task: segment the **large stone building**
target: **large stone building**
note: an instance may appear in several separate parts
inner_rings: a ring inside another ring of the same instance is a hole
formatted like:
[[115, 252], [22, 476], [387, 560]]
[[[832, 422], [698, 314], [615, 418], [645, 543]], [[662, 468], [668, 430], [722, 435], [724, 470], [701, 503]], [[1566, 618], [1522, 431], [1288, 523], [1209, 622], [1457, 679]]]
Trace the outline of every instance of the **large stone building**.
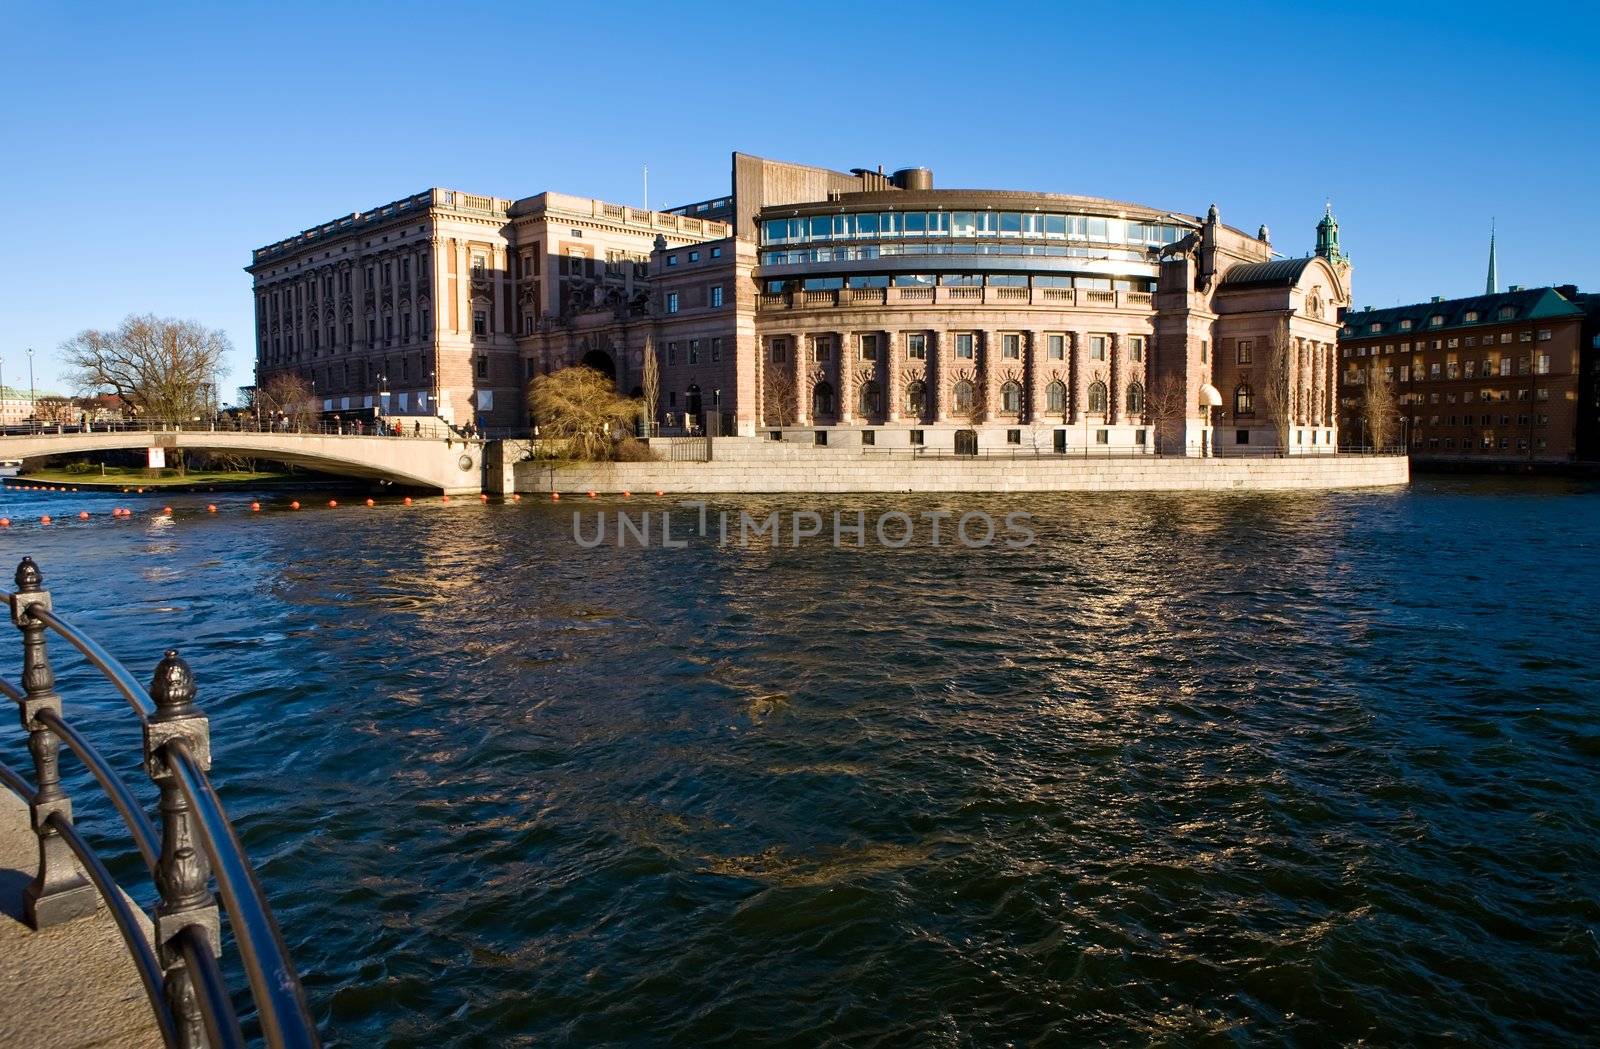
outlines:
[[1461, 459], [1477, 461], [1562, 461], [1595, 457], [1594, 438], [1597, 407], [1594, 387], [1595, 347], [1600, 336], [1585, 309], [1600, 314], [1574, 286], [1518, 288], [1483, 295], [1347, 313], [1342, 333], [1341, 408], [1344, 439], [1352, 445], [1367, 445], [1365, 402], [1379, 376], [1391, 386], [1400, 416], [1400, 439], [1417, 459]]
[[847, 446], [912, 447], [968, 452], [1111, 450], [1224, 454], [1286, 444], [1291, 452], [1331, 452], [1337, 447], [1335, 389], [1338, 312], [1349, 303], [1350, 268], [1330, 214], [1319, 224], [1317, 253], [1293, 260], [1275, 255], [1264, 226], [1254, 235], [1221, 223], [1215, 206], [1204, 217], [1087, 196], [936, 188], [924, 169], [841, 172], [735, 154], [728, 194], [661, 213], [549, 193], [515, 202], [435, 190], [307, 231], [255, 253], [259, 380], [290, 367], [312, 379], [325, 407], [433, 414], [498, 428], [527, 422], [519, 391], [530, 376], [584, 363], [609, 373], [625, 393], [644, 392], [644, 354], [654, 353], [660, 378], [653, 423], [664, 432], [707, 430]]

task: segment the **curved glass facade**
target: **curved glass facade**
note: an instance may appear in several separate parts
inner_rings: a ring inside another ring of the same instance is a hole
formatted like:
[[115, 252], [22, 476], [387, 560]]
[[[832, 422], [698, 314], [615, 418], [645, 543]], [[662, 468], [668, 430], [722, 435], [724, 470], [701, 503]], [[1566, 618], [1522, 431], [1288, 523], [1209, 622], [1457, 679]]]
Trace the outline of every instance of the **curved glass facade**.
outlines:
[[1187, 227], [1083, 214], [994, 211], [937, 211], [862, 212], [765, 220], [762, 224], [762, 244], [770, 246], [861, 240], [915, 240], [932, 238], [971, 239], [1022, 239], [1072, 241], [1097, 244], [1159, 246], [1176, 241], [1187, 233]]

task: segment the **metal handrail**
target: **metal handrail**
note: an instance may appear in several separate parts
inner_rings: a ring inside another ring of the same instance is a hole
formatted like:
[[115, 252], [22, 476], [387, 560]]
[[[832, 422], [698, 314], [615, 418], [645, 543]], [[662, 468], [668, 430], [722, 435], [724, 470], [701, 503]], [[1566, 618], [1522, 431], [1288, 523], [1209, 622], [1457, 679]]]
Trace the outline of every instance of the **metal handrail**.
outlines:
[[[37, 566], [25, 557], [16, 573], [17, 593], [3, 593], [23, 638], [22, 690], [0, 679], [0, 692], [18, 703], [34, 761], [36, 787], [0, 763], [0, 782], [26, 800], [39, 842], [39, 867], [25, 917], [35, 929], [92, 914], [104, 899], [134, 959], [166, 1044], [175, 1048], [205, 1040], [210, 1049], [243, 1049], [244, 1039], [218, 960], [221, 922], [209, 885], [212, 874], [227, 908], [268, 1046], [315, 1049], [319, 1037], [281, 934], [239, 840], [208, 777], [210, 742], [208, 718], [192, 703], [196, 689], [190, 667], [172, 650], [161, 660], [147, 694], [117, 658], [53, 612]], [[63, 717], [45, 639], [52, 630], [64, 637], [128, 699], [142, 723], [144, 767], [161, 791], [160, 837], [141, 804], [96, 748]], [[134, 908], [72, 822], [72, 802], [60, 785], [59, 750], [63, 742], [83, 761], [127, 825], [161, 895], [155, 913], [153, 950]]]
[[144, 690], [133, 676], [119, 661], [104, 650], [98, 643], [49, 610], [36, 605], [29, 608], [29, 614], [54, 630], [82, 653], [89, 662], [102, 672], [125, 698], [143, 723], [148, 723], [149, 713]]
[[124, 941], [133, 957], [141, 982], [167, 1045], [176, 1048], [179, 1044], [175, 1022], [163, 992], [163, 975], [160, 965], [140, 923], [136, 921], [134, 910], [98, 856], [69, 820], [59, 812], [53, 812], [46, 821], [67, 843], [110, 910]]
[[102, 755], [69, 723], [52, 711], [44, 710], [37, 715], [38, 719], [67, 744], [94, 776], [123, 819], [131, 834], [148, 869], [153, 873], [158, 869], [159, 851], [156, 833], [143, 808], [127, 786], [105, 761]]
[[187, 925], [174, 936], [175, 945], [181, 954], [190, 973], [195, 993], [204, 1003], [201, 1011], [210, 1049], [244, 1049], [245, 1040], [217, 959], [202, 928], [197, 925]]
[[217, 794], [184, 739], [175, 737], [158, 751], [172, 770], [187, 803], [198, 818], [193, 826], [208, 856], [249, 979], [266, 1039], [273, 1046], [315, 1047], [314, 1025], [306, 1007], [303, 992], [277, 923], [264, 904], [264, 894]]

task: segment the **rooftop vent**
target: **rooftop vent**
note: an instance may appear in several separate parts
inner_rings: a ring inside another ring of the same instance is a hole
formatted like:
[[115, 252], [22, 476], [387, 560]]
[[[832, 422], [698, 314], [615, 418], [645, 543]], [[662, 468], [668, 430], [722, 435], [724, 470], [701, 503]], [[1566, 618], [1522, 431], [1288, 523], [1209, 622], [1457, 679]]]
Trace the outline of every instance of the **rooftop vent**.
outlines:
[[1508, 289], [1511, 292], [1520, 292], [1525, 290], [1524, 286], [1520, 285], [1510, 285]]
[[1443, 296], [1436, 295], [1431, 297], [1430, 301], [1434, 303], [1438, 303], [1444, 301]]
[[921, 167], [914, 167], [896, 170], [890, 177], [891, 183], [904, 190], [915, 191], [927, 191], [933, 189], [933, 174], [930, 169]]

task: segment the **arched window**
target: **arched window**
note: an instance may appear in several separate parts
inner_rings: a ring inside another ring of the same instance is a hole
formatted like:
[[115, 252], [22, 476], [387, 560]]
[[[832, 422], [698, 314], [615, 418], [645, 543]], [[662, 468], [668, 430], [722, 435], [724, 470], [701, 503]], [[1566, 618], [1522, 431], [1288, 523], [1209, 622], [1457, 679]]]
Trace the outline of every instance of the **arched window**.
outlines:
[[1126, 409], [1129, 414], [1143, 414], [1144, 408], [1144, 391], [1142, 385], [1137, 382], [1132, 382], [1127, 386], [1126, 401]]
[[1008, 381], [1001, 388], [1001, 399], [1002, 411], [1009, 414], [1019, 414], [1021, 410], [1021, 386], [1013, 381]]
[[867, 416], [876, 416], [882, 412], [882, 398], [881, 389], [876, 382], [867, 382], [861, 386], [859, 393], [860, 412]]
[[907, 385], [905, 392], [905, 409], [908, 414], [920, 417], [926, 409], [926, 385], [920, 380], [914, 380]]
[[1236, 388], [1234, 394], [1234, 413], [1236, 417], [1244, 417], [1253, 416], [1254, 412], [1253, 405], [1253, 391], [1249, 383], [1241, 383]]
[[813, 393], [813, 415], [818, 416], [832, 416], [835, 410], [834, 391], [832, 385], [825, 381], [821, 381], [816, 384]]
[[956, 381], [953, 390], [954, 410], [959, 413], [969, 412], [973, 409], [974, 387], [971, 381], [964, 379]]
[[1088, 412], [1092, 414], [1104, 414], [1107, 410], [1107, 389], [1104, 383], [1096, 380], [1089, 388], [1088, 395]]
[[1047, 388], [1047, 409], [1052, 413], [1064, 413], [1067, 409], [1067, 393], [1065, 385], [1059, 381], [1052, 381]]

